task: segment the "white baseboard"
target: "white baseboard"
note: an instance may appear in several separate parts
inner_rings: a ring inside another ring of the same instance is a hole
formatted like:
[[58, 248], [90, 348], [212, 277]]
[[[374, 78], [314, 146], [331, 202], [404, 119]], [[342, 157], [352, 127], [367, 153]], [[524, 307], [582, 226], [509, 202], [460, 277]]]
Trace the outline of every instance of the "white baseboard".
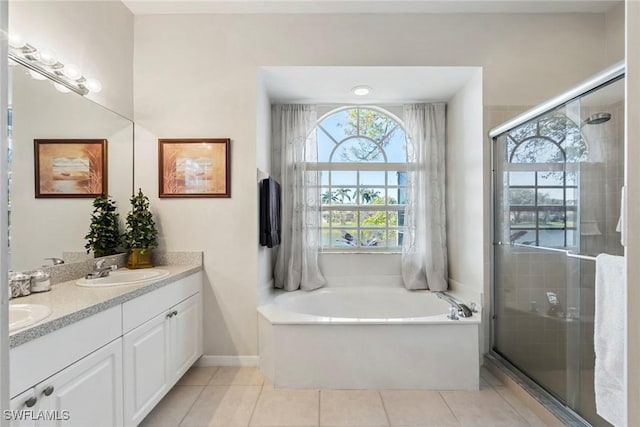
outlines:
[[236, 366], [255, 367], [259, 366], [259, 356], [222, 356], [204, 355], [194, 364], [199, 367], [222, 366]]

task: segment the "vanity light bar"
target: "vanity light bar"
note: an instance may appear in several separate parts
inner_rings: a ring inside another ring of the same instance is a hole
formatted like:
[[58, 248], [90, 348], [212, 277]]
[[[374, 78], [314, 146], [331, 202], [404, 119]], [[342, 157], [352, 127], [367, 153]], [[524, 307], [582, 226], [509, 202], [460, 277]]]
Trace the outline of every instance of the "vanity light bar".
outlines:
[[75, 92], [83, 96], [89, 93], [88, 89], [84, 87], [80, 87], [79, 85], [75, 85], [60, 76], [45, 69], [39, 66], [35, 63], [27, 59], [17, 55], [9, 51], [8, 55], [9, 59], [26, 67], [27, 68], [45, 76], [50, 79], [56, 83], [61, 85], [67, 88], [71, 91]]
[[32, 45], [25, 43], [18, 37], [10, 35], [10, 39], [8, 57], [15, 62], [20, 64], [31, 70], [44, 76], [61, 86], [82, 96], [86, 95], [91, 92], [98, 92], [102, 89], [102, 85], [98, 80], [85, 78], [77, 67], [70, 64], [66, 66], [62, 63], [56, 60], [52, 53], [45, 51], [40, 51]]

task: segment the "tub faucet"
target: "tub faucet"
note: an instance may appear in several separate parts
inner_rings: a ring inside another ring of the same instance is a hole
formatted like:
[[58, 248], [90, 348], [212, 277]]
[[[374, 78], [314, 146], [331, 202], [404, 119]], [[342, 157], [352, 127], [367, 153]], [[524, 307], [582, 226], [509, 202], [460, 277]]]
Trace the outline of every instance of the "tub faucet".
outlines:
[[[455, 309], [456, 313], [455, 313], [458, 317], [467, 318], [472, 316], [473, 312], [471, 308], [464, 304], [458, 301], [447, 293], [443, 291], [436, 292], [437, 297], [444, 300], [450, 304], [451, 308]], [[448, 317], [453, 320], [457, 320], [457, 317], [452, 316], [454, 315], [453, 310], [451, 310], [452, 312]]]
[[117, 269], [117, 265], [104, 266], [105, 261], [106, 260], [102, 259], [95, 262], [94, 270], [86, 275], [85, 278], [89, 280], [91, 279], [95, 279], [108, 276], [110, 272]]

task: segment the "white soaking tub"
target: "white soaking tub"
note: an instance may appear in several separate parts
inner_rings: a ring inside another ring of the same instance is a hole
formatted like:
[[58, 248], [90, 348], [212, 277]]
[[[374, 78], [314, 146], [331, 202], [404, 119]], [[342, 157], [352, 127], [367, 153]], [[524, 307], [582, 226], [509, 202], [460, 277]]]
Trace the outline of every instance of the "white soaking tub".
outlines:
[[476, 313], [470, 318], [454, 320], [447, 319], [449, 305], [428, 291], [408, 291], [403, 288], [389, 287], [331, 287], [309, 292], [302, 291], [283, 293], [276, 296], [272, 303], [258, 307], [260, 368], [273, 382], [276, 387], [289, 388], [468, 390], [479, 389], [479, 333], [481, 313]]

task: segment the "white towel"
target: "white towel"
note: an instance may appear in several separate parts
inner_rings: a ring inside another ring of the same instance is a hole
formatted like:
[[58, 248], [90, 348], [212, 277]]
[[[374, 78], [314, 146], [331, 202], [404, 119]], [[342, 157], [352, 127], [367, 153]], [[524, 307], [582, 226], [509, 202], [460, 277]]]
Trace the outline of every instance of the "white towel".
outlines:
[[625, 414], [624, 377], [624, 325], [626, 309], [625, 304], [625, 270], [624, 257], [605, 254], [599, 254], [596, 259], [595, 313], [594, 338], [594, 344], [596, 357], [595, 364], [595, 392], [597, 414], [615, 426], [623, 426]]

